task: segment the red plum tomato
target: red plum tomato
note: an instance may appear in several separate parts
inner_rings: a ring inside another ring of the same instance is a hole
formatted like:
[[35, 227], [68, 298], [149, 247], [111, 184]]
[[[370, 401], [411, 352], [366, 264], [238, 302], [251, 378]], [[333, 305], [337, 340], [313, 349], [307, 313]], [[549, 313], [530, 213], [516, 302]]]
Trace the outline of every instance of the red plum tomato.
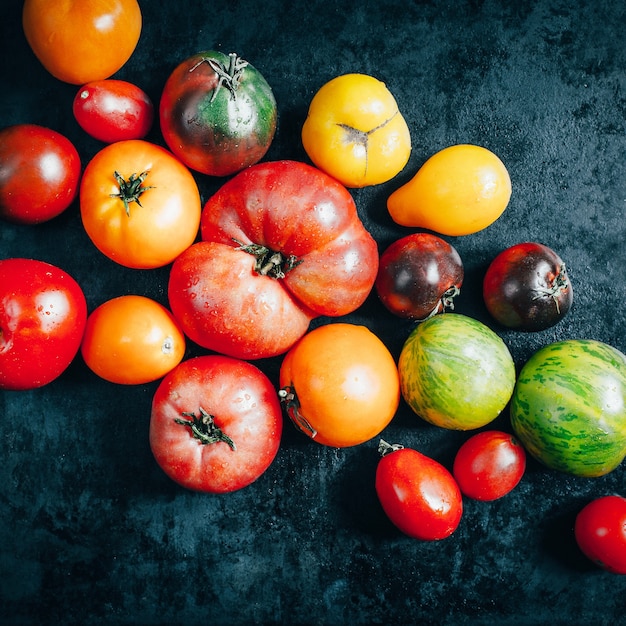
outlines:
[[526, 331], [539, 331], [553, 326], [566, 316], [571, 307], [573, 299], [573, 290], [565, 264], [556, 252], [543, 244], [526, 242], [509, 247], [496, 256], [489, 266], [483, 280], [483, 295], [486, 306], [493, 318], [505, 327]]
[[580, 510], [576, 518], [574, 530], [576, 541], [583, 554], [600, 567], [612, 573], [619, 574], [626, 574], [626, 498], [618, 495], [607, 495], [593, 500]]
[[159, 111], [160, 125], [164, 139], [173, 153], [190, 168], [201, 173], [214, 176], [225, 176], [233, 174], [259, 161], [270, 147], [277, 126], [277, 105], [269, 84], [257, 69], [234, 53], [228, 55], [217, 51], [204, 51], [187, 58], [176, 67], [167, 80], [162, 93]]
[[52, 382], [66, 370], [78, 352], [86, 325], [87, 307], [84, 294], [78, 283], [62, 269], [39, 260], [18, 258], [0, 260], [0, 389], [23, 390], [37, 388]]
[[410, 537], [426, 541], [440, 540], [448, 537], [456, 530], [461, 520], [463, 509], [462, 496], [458, 485], [452, 475], [443, 465], [413, 449], [404, 447], [398, 444], [391, 445], [381, 440], [379, 447], [380, 459], [376, 470], [375, 487], [379, 500], [386, 515], [397, 528]]
[[73, 102], [73, 114], [80, 127], [92, 137], [106, 143], [132, 139], [143, 139], [151, 129], [154, 118], [154, 106], [148, 95], [139, 87], [129, 82], [113, 79], [107, 79], [87, 83], [78, 90]]
[[65, 211], [77, 196], [81, 172], [81, 164], [79, 155], [74, 145], [65, 136], [51, 129], [33, 124], [20, 124], [7, 127], [0, 131], [0, 217], [12, 222], [24, 224], [36, 224], [48, 221]]
[[514, 436], [504, 432], [493, 430], [489, 430], [473, 435], [462, 444], [455, 457], [453, 467], [453, 474], [463, 494], [470, 498], [481, 501], [489, 501], [498, 499], [506, 495], [518, 485], [525, 471], [526, 463], [526, 454], [524, 449]]
[[251, 166], [228, 181], [206, 203], [202, 212], [200, 227], [202, 241], [195, 244], [181, 254], [172, 265], [168, 288], [170, 308], [190, 339], [201, 346], [236, 358], [253, 359], [270, 357], [286, 352], [307, 330], [312, 319], [322, 315], [334, 317], [346, 315], [360, 306], [372, 290], [378, 266], [377, 244], [361, 222], [350, 192], [337, 181], [314, 167], [295, 161], [278, 161]]
[[431, 316], [454, 308], [453, 299], [460, 291], [464, 276], [464, 270], [461, 258], [454, 247], [439, 237], [428, 233], [415, 233], [397, 240], [386, 249], [381, 256], [375, 287], [380, 300], [390, 312], [400, 317], [421, 320]]
[[209, 493], [229, 493], [243, 488], [254, 482], [269, 468], [279, 449], [282, 432], [282, 415], [277, 393], [268, 377], [251, 363], [219, 355], [206, 355], [192, 358], [181, 363], [168, 373], [158, 387], [153, 398], [149, 431], [149, 441], [155, 460], [168, 477], [180, 485], [191, 490]]

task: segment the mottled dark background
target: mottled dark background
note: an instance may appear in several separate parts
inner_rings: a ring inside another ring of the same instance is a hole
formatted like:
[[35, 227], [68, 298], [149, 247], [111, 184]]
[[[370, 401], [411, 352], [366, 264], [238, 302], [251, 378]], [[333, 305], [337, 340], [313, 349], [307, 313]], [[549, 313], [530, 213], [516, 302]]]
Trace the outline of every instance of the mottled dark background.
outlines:
[[[153, 384], [127, 388], [106, 383], [88, 371], [79, 358], [62, 377], [42, 390], [0, 394], [0, 621], [4, 624], [507, 624], [625, 624], [626, 578], [604, 573], [580, 556], [572, 535], [575, 513], [592, 498], [609, 493], [626, 493], [624, 467], [600, 479], [577, 479], [546, 470], [531, 460], [522, 483], [507, 498], [491, 503], [467, 502], [458, 532], [441, 543], [423, 543], [403, 537], [385, 518], [375, 497], [376, 440], [344, 451], [322, 447], [306, 439], [286, 423], [282, 447], [272, 467], [252, 486], [228, 496], [208, 496], [183, 491], [162, 474], [151, 456], [147, 435]], [[117, 76], [142, 86], [156, 102], [169, 72], [187, 56], [204, 49], [234, 50], [257, 67], [272, 85], [279, 105], [280, 126], [267, 158], [305, 159], [299, 133], [311, 98], [323, 83], [341, 73], [364, 72], [387, 82], [411, 128], [414, 149], [406, 169], [390, 183], [353, 192], [363, 220], [383, 248], [410, 230], [396, 227], [386, 213], [385, 199], [433, 153], [454, 143], [477, 143], [497, 152], [510, 171], [514, 190], [508, 209], [494, 225], [475, 235], [450, 239], [464, 261], [467, 276], [456, 310], [491, 324], [481, 300], [480, 285], [487, 264], [502, 248], [529, 239], [553, 247], [568, 264], [575, 291], [574, 309], [558, 327], [535, 334], [499, 331], [519, 366], [540, 346], [565, 338], [595, 338], [626, 352], [625, 286], [626, 120], [626, 16], [624, 0], [587, 0], [321, 2], [316, 0], [224, 2], [142, 0], [145, 23], [137, 51]], [[96, 251], [83, 232], [76, 203], [64, 215], [38, 228], [0, 224], [0, 257], [31, 256], [57, 264], [75, 276], [85, 290], [90, 308], [123, 293], [141, 293], [166, 303], [167, 269], [141, 272], [119, 267]], [[19, 0], [3, 0], [0, 22], [0, 125], [29, 122], [51, 126], [75, 141], [84, 163], [103, 145], [85, 136], [72, 118], [71, 103], [77, 88], [54, 80], [35, 59], [22, 36]], [[468, 435], [428, 427], [403, 406], [383, 437], [415, 447], [449, 466], [457, 448]], [[365, 323], [382, 337], [396, 357], [411, 325], [391, 317], [373, 297], [347, 321]], [[222, 181], [196, 176], [204, 201]], [[259, 363], [275, 381], [280, 360]], [[503, 414], [493, 425], [508, 430], [508, 416]], [[157, 126], [149, 138], [162, 142]]]

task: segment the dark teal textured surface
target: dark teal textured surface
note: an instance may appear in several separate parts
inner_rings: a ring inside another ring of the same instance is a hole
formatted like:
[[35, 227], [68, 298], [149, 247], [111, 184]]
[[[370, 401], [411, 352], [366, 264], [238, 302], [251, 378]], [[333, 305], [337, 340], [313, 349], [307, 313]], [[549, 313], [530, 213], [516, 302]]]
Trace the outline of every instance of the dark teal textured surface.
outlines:
[[[423, 543], [403, 537], [383, 515], [373, 490], [378, 441], [343, 450], [320, 447], [286, 424], [282, 446], [274, 464], [256, 484], [229, 496], [203, 496], [181, 490], [156, 467], [147, 442], [150, 403], [156, 384], [125, 389], [99, 380], [78, 359], [60, 379], [42, 390], [18, 393], [0, 392], [0, 622], [4, 624], [387, 624], [612, 625], [625, 622], [626, 578], [602, 572], [580, 555], [573, 540], [573, 517], [591, 498], [612, 493], [626, 495], [624, 467], [601, 479], [580, 479], [548, 471], [531, 460], [522, 482], [507, 498], [490, 503], [467, 502], [457, 533], [440, 543]], [[306, 159], [299, 134], [311, 98], [322, 84], [341, 73], [364, 72], [383, 80], [395, 96], [411, 130], [414, 150], [404, 171], [387, 184], [352, 192], [362, 217], [382, 249], [409, 231], [392, 224], [384, 200], [433, 153], [454, 143], [477, 143], [494, 151], [508, 167], [514, 187], [509, 208], [495, 224], [475, 235], [450, 239], [464, 261], [466, 278], [455, 310], [490, 324], [508, 344], [518, 369], [537, 348], [569, 337], [598, 339], [626, 352], [625, 286], [626, 194], [626, 9], [623, 1], [493, 0], [361, 2], [275, 1], [210, 2], [143, 0], [144, 27], [139, 46], [128, 64], [116, 76], [144, 87], [156, 104], [167, 76], [182, 59], [210, 48], [241, 54], [261, 72], [272, 87], [279, 107], [279, 127], [266, 159]], [[563, 323], [534, 335], [504, 330], [491, 323], [480, 296], [482, 276], [492, 258], [505, 247], [521, 241], [540, 241], [557, 251], [567, 265], [574, 288], [574, 306]], [[33, 256], [67, 269], [84, 288], [90, 308], [123, 293], [140, 293], [166, 303], [167, 269], [142, 272], [119, 267], [96, 251], [84, 233], [76, 203], [64, 215], [38, 228], [0, 224], [0, 257]], [[4, 1], [0, 23], [0, 125], [35, 122], [65, 133], [77, 146], [85, 164], [102, 145], [83, 134], [70, 113], [76, 87], [54, 80], [35, 59], [22, 36], [19, 0]], [[404, 404], [383, 436], [388, 441], [414, 447], [450, 468], [455, 451], [470, 434], [452, 433], [424, 424]], [[392, 317], [374, 297], [346, 320], [369, 325], [397, 355], [412, 325]], [[221, 182], [197, 176], [204, 201]], [[280, 359], [260, 364], [275, 381]], [[493, 426], [511, 429], [503, 413]], [[163, 143], [156, 125], [149, 138]]]

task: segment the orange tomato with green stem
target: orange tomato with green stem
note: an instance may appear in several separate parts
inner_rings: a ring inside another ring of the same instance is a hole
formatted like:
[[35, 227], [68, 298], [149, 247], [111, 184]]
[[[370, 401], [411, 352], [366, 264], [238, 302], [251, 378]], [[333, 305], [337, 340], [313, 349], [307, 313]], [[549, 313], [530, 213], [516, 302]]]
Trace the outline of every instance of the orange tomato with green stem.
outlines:
[[190, 171], [167, 150], [144, 140], [127, 140], [108, 145], [95, 155], [85, 169], [80, 186], [80, 208], [84, 228], [96, 247], [109, 258], [126, 267], [141, 269], [161, 267], [171, 262], [193, 243], [199, 231], [201, 203], [198, 187]]

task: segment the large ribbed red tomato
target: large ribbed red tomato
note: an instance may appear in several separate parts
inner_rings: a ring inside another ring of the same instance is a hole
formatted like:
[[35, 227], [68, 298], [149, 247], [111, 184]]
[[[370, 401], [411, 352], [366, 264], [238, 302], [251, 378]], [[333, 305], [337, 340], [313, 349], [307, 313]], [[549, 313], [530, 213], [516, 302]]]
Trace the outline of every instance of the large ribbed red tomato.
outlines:
[[378, 252], [376, 243], [359, 218], [352, 195], [337, 180], [309, 165], [293, 161], [259, 163], [246, 169], [224, 184], [204, 206], [200, 228], [203, 241], [195, 244], [181, 254], [172, 265], [169, 283], [170, 308], [191, 340], [206, 348], [238, 358], [253, 359], [274, 356], [286, 352], [307, 330], [312, 319], [317, 316], [343, 316], [357, 309], [371, 292], [378, 268]]

